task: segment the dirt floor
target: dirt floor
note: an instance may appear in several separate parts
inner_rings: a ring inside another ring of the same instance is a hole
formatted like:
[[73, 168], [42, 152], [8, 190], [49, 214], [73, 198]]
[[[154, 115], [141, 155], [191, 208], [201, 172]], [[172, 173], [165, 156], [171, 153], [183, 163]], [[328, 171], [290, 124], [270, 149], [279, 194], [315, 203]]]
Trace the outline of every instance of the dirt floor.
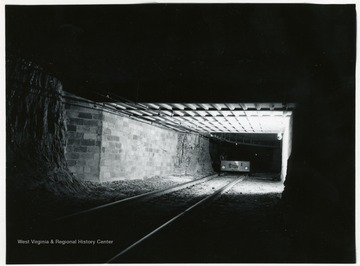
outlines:
[[[74, 195], [74, 197], [66, 197], [61, 200], [61, 205], [64, 206], [64, 213], [58, 208], [53, 214], [58, 216], [64, 214], [64, 215], [91, 208], [133, 196], [149, 192], [163, 189], [202, 178], [204, 176], [157, 176], [145, 179], [121, 180], [112, 182], [96, 183], [88, 182], [87, 184], [90, 189], [90, 193]], [[242, 183], [236, 186], [237, 191], [227, 192], [237, 195], [277, 193], [281, 194], [284, 188], [281, 182], [273, 182], [273, 176], [260, 173], [250, 177], [251, 182]], [[217, 188], [223, 184], [222, 177], [235, 177], [239, 175], [235, 174], [221, 173], [221, 176], [216, 178], [211, 184], [205, 183], [162, 196], [160, 200], [165, 200], [169, 198], [176, 200], [194, 199], [209, 195]], [[53, 208], [49, 208], [48, 214], [52, 213]]]
[[[41, 217], [48, 217], [32, 228], [27, 220], [28, 231], [22, 232], [18, 230], [7, 238], [11, 242], [9, 255], [14, 263], [100, 263], [105, 262], [136, 241], [192, 205], [239, 176], [232, 173], [214, 177], [211, 181], [198, 184], [142, 202], [138, 202], [121, 208], [115, 205], [92, 213], [57, 222], [50, 220], [56, 215], [78, 211], [93, 206], [97, 206], [115, 200], [171, 186], [193, 180], [200, 177], [182, 177], [170, 176], [166, 178], [156, 177], [143, 180], [120, 181], [93, 185], [91, 197], [79, 196], [57, 206], [50, 202], [48, 208], [41, 211], [50, 213]], [[278, 262], [301, 261], [301, 258], [293, 257], [294, 249], [291, 239], [283, 229], [277, 207], [284, 186], [270, 175], [257, 174], [247, 177], [215, 201], [193, 210], [180, 219], [160, 231], [114, 262], [239, 262]], [[51, 246], [18, 245], [15, 241], [20, 238], [37, 239], [111, 239], [112, 245], [81, 246], [77, 245]]]
[[[156, 176], [144, 179], [121, 180], [110, 182], [97, 183], [91, 182], [86, 182], [85, 186], [88, 188], [88, 192], [84, 193], [65, 195], [58, 197], [53, 197], [49, 194], [43, 195], [37, 199], [36, 205], [40, 206], [41, 212], [38, 219], [46, 219], [50, 220], [91, 208], [126, 198], [157, 190], [168, 188], [177, 185], [202, 178], [204, 176]], [[57, 205], [57, 209], [53, 207]]]
[[[186, 263], [197, 262], [221, 263], [288, 262], [300, 262], [306, 259], [296, 251], [296, 247], [291, 235], [286, 232], [282, 225], [281, 216], [277, 208], [283, 188], [283, 184], [263, 175], [256, 175], [247, 177], [215, 201], [200, 208], [166, 228], [162, 232], [145, 241], [114, 262], [144, 263], [149, 262], [157, 263], [176, 262]], [[213, 188], [202, 186], [201, 190], [206, 193]]]

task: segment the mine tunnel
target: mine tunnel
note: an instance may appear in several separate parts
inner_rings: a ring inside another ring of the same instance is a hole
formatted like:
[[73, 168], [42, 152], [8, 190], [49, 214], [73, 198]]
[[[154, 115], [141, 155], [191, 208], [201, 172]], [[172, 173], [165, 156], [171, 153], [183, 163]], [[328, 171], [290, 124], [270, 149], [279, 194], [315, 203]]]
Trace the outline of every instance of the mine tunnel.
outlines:
[[37, 263], [355, 263], [355, 34], [356, 22], [355, 5], [262, 5], [141, 4], [137, 5], [37, 6], [6, 5], [6, 262], [10, 264]]

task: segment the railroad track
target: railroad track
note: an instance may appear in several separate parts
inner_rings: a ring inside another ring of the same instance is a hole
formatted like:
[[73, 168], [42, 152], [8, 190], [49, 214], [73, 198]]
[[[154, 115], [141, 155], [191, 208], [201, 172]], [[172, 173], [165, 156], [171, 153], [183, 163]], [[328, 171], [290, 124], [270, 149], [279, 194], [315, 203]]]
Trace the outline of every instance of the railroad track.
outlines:
[[210, 201], [212, 200], [216, 200], [222, 194], [229, 190], [235, 185], [241, 181], [246, 177], [239, 177], [223, 186], [219, 189], [189, 207], [185, 210], [180, 213], [167, 221], [146, 235], [124, 249], [107, 261], [107, 263], [111, 263], [118, 259], [123, 255], [153, 235], [159, 232], [159, 231], [178, 219], [184, 215], [200, 205]]
[[161, 196], [165, 194], [180, 190], [184, 188], [196, 185], [205, 182], [214, 178], [218, 175], [215, 175], [217, 174], [207, 176], [191, 181], [176, 185], [166, 188], [154, 191], [152, 191], [133, 196], [122, 199], [112, 202], [84, 210], [67, 215], [56, 218], [54, 221], [59, 221], [80, 215], [91, 212], [111, 206], [115, 205], [119, 206], [122, 204], [127, 203], [132, 203], [138, 201], [147, 200], [152, 198]]
[[39, 228], [31, 237], [36, 239], [83, 240], [107, 239], [112, 241], [112, 245], [48, 245], [40, 248], [33, 245], [21, 246], [18, 250], [31, 258], [33, 263], [110, 263], [121, 261], [122, 256], [152, 236], [160, 234], [161, 230], [195, 209], [215, 200], [239, 182], [245, 179], [245, 176], [224, 176], [218, 177], [214, 175], [158, 191], [147, 193], [96, 207], [62, 217], [45, 226]]

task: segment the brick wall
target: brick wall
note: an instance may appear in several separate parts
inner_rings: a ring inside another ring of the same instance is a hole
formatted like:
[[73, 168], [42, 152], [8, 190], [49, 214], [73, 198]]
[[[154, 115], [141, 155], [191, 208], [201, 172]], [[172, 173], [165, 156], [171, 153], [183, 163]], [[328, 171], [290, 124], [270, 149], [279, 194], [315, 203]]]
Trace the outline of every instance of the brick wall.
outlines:
[[82, 98], [75, 100], [67, 100], [66, 111], [67, 132], [66, 157], [70, 170], [78, 177], [82, 179], [102, 182], [123, 179], [141, 179], [154, 176], [175, 175], [206, 175], [213, 172], [209, 150], [209, 140], [193, 134], [182, 134], [171, 130], [140, 122], [126, 117], [100, 110], [94, 110], [94, 104], [79, 102]]
[[66, 123], [67, 127], [66, 134], [66, 145], [65, 156], [70, 171], [80, 178], [84, 180], [99, 181], [99, 175], [100, 169], [99, 165], [101, 144], [102, 122], [102, 110], [95, 110], [93, 105], [75, 100], [67, 98], [65, 106]]

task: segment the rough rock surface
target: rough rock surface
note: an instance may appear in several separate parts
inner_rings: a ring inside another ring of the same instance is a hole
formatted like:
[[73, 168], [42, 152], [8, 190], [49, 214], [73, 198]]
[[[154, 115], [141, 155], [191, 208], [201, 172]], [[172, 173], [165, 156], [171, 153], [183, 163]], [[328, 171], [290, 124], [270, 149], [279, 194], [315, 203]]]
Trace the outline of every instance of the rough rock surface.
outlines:
[[176, 155], [177, 155], [175, 166], [175, 171], [184, 175], [205, 175], [212, 174], [214, 171], [211, 165], [212, 159], [210, 158], [209, 147], [209, 140], [208, 140], [196, 135], [182, 133], [184, 134], [178, 134], [178, 139]]
[[9, 190], [17, 190], [29, 192], [33, 190], [40, 190], [44, 189], [59, 194], [81, 191], [85, 189], [71, 174], [68, 170], [64, 154], [65, 128], [63, 115], [62, 92], [62, 85], [58, 79], [44, 72], [42, 68], [35, 64], [22, 59], [7, 57], [7, 63], [6, 113], [7, 131], [7, 185]]
[[308, 256], [319, 262], [336, 261], [351, 262], [355, 257], [355, 179], [354, 142], [355, 138], [354, 115], [355, 106], [351, 84], [343, 84], [339, 81], [330, 82], [326, 84], [317, 84], [321, 89], [313, 90], [311, 97], [307, 97], [300, 101], [294, 113], [293, 124], [293, 150], [288, 162], [287, 176], [282, 201], [284, 216], [284, 222], [288, 229], [295, 233], [302, 249], [307, 249]]

